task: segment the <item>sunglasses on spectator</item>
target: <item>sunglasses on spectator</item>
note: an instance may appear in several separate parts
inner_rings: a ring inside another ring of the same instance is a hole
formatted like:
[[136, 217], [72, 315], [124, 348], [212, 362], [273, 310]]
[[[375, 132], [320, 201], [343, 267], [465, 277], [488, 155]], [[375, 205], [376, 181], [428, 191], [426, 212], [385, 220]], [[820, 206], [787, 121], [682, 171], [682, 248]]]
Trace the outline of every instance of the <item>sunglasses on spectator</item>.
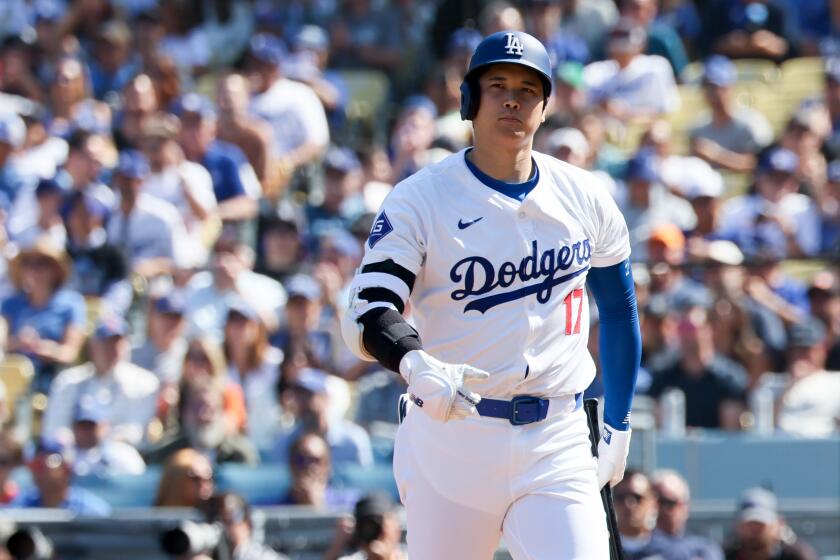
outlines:
[[204, 363], [209, 363], [209, 359], [203, 352], [197, 351], [189, 351], [185, 357], [186, 360]]
[[661, 495], [656, 498], [660, 507], [671, 508], [675, 507], [681, 503], [682, 501]]
[[296, 454], [292, 459], [294, 466], [301, 468], [322, 464], [326, 462], [326, 457], [324, 456], [309, 455], [303, 454]]
[[613, 496], [615, 502], [632, 502], [632, 505], [636, 505], [642, 501], [646, 497], [643, 495], [638, 493], [628, 492], [622, 492], [618, 493], [614, 493]]

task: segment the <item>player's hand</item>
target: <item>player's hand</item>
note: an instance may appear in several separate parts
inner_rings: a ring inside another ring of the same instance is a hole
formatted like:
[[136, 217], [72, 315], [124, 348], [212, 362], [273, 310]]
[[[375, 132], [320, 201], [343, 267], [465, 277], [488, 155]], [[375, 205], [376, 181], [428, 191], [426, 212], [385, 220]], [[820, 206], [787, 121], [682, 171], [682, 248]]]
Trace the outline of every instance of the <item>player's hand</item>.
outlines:
[[631, 436], [631, 428], [624, 431], [617, 430], [605, 424], [598, 448], [597, 475], [599, 488], [603, 488], [608, 482], [613, 486], [622, 480], [625, 471]]
[[408, 383], [408, 391], [413, 402], [432, 418], [444, 422], [453, 419], [462, 419], [476, 412], [474, 407], [482, 399], [479, 395], [462, 387], [466, 381], [489, 378], [489, 373], [464, 364], [451, 364], [443, 362], [431, 356], [422, 350], [412, 350], [403, 357], [399, 365], [400, 373]]

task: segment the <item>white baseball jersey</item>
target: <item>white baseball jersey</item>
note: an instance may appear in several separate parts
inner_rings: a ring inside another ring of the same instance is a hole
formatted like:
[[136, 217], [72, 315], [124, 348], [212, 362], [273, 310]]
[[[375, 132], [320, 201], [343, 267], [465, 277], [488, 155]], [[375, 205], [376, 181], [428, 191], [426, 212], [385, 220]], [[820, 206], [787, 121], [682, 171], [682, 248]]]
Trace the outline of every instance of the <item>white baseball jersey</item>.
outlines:
[[586, 171], [534, 151], [539, 181], [522, 202], [496, 191], [478, 180], [465, 163], [465, 150], [424, 169], [397, 185], [383, 204], [367, 243], [363, 265], [391, 259], [417, 276], [411, 296], [414, 320], [426, 351], [445, 362], [469, 364], [492, 373], [488, 380], [469, 384], [471, 389], [485, 397], [508, 398], [519, 394], [552, 397], [584, 391], [594, 377], [595, 367], [588, 350], [589, 312], [584, 283], [590, 266], [605, 267], [624, 261], [630, 254], [628, 231], [620, 211], [599, 180]]

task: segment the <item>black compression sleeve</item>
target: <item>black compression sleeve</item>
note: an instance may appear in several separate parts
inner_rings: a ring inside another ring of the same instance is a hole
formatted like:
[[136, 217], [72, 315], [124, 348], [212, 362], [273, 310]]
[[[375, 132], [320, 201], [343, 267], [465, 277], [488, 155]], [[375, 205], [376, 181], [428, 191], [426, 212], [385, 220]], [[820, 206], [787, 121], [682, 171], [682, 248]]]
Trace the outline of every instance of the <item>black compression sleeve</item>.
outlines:
[[409, 351], [421, 349], [422, 345], [417, 331], [407, 323], [400, 313], [390, 308], [377, 308], [364, 313], [358, 320], [363, 326], [363, 343], [365, 348], [380, 364], [394, 372], [399, 372], [399, 364], [403, 356]]

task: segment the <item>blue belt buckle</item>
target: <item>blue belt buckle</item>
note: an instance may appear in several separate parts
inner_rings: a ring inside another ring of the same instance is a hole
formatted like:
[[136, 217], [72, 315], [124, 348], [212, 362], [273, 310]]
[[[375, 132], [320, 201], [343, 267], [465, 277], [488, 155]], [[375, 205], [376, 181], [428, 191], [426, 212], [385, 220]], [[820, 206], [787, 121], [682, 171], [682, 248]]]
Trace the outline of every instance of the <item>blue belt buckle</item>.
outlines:
[[[540, 420], [540, 407], [542, 399], [533, 396], [523, 395], [514, 397], [511, 401], [511, 414], [509, 420], [512, 425], [526, 425]], [[520, 407], [526, 407], [533, 406], [533, 412], [529, 415], [526, 410], [522, 410], [523, 416], [530, 416], [529, 418], [525, 418], [519, 419]]]

